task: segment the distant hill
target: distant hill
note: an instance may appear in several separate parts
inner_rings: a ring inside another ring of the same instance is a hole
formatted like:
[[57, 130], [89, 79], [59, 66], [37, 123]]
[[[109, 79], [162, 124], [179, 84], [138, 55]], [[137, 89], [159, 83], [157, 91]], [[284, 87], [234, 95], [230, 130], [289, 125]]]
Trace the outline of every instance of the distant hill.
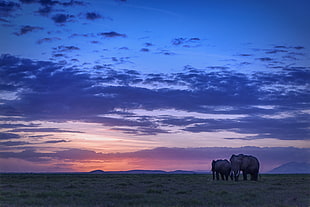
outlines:
[[119, 171], [109, 171], [95, 170], [87, 173], [92, 174], [203, 174], [205, 173], [201, 173], [193, 171], [186, 171], [182, 170], [170, 171], [169, 172], [160, 170], [137, 170]]
[[268, 172], [268, 173], [279, 174], [310, 174], [310, 163], [293, 162], [289, 162], [289, 163], [284, 164]]
[[92, 174], [104, 174], [105, 172], [101, 170], [94, 170], [88, 173]]

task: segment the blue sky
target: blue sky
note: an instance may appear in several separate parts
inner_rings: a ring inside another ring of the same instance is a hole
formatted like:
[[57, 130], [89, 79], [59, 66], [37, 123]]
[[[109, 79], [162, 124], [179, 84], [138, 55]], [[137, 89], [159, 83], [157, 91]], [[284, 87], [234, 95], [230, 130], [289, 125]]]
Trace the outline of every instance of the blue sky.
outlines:
[[[305, 154], [309, 155], [310, 73], [310, 43], [307, 38], [310, 34], [310, 5], [309, 1], [211, 1], [207, 0], [181, 1], [165, 1], [119, 0], [89, 1], [22, 0], [18, 1], [0, 1], [0, 53], [0, 79], [1, 171], [85, 171], [99, 168], [109, 170], [145, 168], [152, 169], [158, 168], [167, 170], [180, 169], [196, 170], [209, 169], [209, 161], [218, 158], [229, 158], [223, 151], [254, 154], [262, 157], [264, 172], [288, 161], [310, 162]], [[188, 157], [186, 162], [171, 155], [178, 149]], [[153, 160], [146, 159], [145, 154], [162, 151], [166, 157], [147, 156]], [[282, 158], [277, 160], [268, 158], [264, 153]], [[284, 155], [286, 151], [292, 151], [297, 156]], [[178, 164], [172, 166], [166, 163], [172, 159]], [[196, 157], [201, 153], [204, 159]], [[15, 162], [24, 168], [16, 167]]]

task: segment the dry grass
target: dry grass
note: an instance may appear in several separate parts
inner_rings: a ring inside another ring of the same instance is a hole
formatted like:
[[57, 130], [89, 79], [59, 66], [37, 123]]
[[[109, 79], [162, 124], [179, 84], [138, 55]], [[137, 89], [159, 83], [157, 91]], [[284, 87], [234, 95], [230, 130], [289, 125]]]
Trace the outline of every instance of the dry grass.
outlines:
[[0, 202], [1, 206], [81, 206], [123, 207], [132, 206], [140, 207], [144, 206], [148, 207], [165, 206], [181, 207], [198, 206], [303, 206], [310, 206], [310, 175], [262, 175], [262, 177], [258, 182], [250, 181], [242, 181], [238, 182], [230, 181], [213, 181], [210, 175], [124, 175], [107, 175], [103, 174], [99, 175], [92, 174], [1, 174], [0, 181]]

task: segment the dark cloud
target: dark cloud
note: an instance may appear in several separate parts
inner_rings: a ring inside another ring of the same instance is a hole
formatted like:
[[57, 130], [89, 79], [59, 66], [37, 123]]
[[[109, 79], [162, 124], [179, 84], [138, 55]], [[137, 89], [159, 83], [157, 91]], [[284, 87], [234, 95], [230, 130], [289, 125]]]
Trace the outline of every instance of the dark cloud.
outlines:
[[111, 130], [122, 131], [123, 133], [130, 134], [140, 136], [147, 136], [160, 134], [165, 133], [169, 133], [169, 131], [165, 130], [155, 127], [146, 127], [128, 128], [119, 127], [115, 127], [110, 129], [113, 129]]
[[1, 23], [2, 22], [8, 23], [11, 22], [3, 18], [0, 18]]
[[80, 50], [80, 48], [75, 46], [66, 46], [63, 45], [53, 48], [54, 51], [60, 52], [64, 52], [73, 51]]
[[36, 12], [41, 15], [44, 16], [46, 16], [50, 14], [53, 10], [54, 9], [50, 6], [46, 6], [39, 8]]
[[284, 53], [288, 52], [288, 50], [278, 49], [272, 49], [274, 50], [270, 50], [266, 51], [266, 54], [273, 54], [280, 53]]
[[51, 160], [48, 158], [46, 158], [50, 155], [47, 153], [39, 153], [34, 151], [36, 150], [24, 150], [24, 151], [16, 153], [14, 152], [0, 152], [1, 156], [1, 158], [16, 158], [33, 162], [45, 162]]
[[201, 42], [200, 38], [195, 37], [193, 38], [176, 38], [171, 41], [172, 45], [176, 46], [191, 47], [196, 47], [200, 45], [200, 40]]
[[90, 12], [86, 13], [86, 18], [89, 20], [93, 20], [103, 18], [100, 14], [93, 12]]
[[237, 55], [240, 56], [247, 57], [254, 56], [252, 54], [248, 54], [244, 53], [242, 54]]
[[56, 128], [18, 128], [20, 129], [14, 129], [9, 131], [12, 132], [52, 132], [56, 133], [60, 132], [71, 133], [84, 133], [80, 131], [64, 130]]
[[263, 58], [258, 58], [256, 59], [264, 62], [268, 61], [266, 62], [271, 61], [275, 60], [274, 59], [269, 57], [261, 57]]
[[39, 1], [37, 0], [18, 0], [22, 3], [29, 4], [33, 3], [37, 3]]
[[40, 125], [38, 124], [27, 124], [29, 125], [21, 124], [0, 124], [0, 128], [3, 128], [1, 129], [6, 128], [12, 128], [10, 129], [14, 128], [27, 127], [37, 127]]
[[20, 0], [21, 4], [22, 3], [28, 4], [37, 3], [43, 6], [53, 6], [57, 5], [66, 6], [72, 6], [77, 5], [81, 6], [85, 5], [85, 2], [81, 1], [69, 0], [71, 1], [64, 2], [66, 1], [49, 0]]
[[46, 143], [51, 144], [58, 143], [69, 142], [66, 140], [50, 140], [48, 141], [43, 142]]
[[274, 46], [274, 48], [286, 49], [290, 47], [288, 47], [283, 45], [276, 45], [278, 46]]
[[104, 32], [97, 34], [99, 35], [107, 38], [120, 37], [124, 37], [124, 38], [128, 36], [125, 34], [118, 33], [113, 31], [110, 32]]
[[115, 57], [110, 58], [113, 59], [111, 60], [117, 64], [118, 64], [133, 63], [130, 61], [130, 57], [117, 57], [119, 58]]
[[0, 1], [0, 15], [1, 17], [5, 17], [12, 16], [12, 13], [20, 8], [20, 4], [16, 3], [17, 2], [7, 1]]
[[65, 23], [73, 20], [71, 19], [74, 18], [74, 15], [62, 14], [55, 14], [52, 18], [52, 20], [56, 23]]
[[148, 52], [151, 51], [147, 48], [141, 48], [140, 51], [143, 52]]
[[78, 37], [95, 37], [95, 34], [91, 33], [87, 33], [83, 34], [74, 33], [70, 35], [69, 38]]
[[144, 47], [150, 47], [155, 45], [151, 44], [153, 43], [147, 42], [143, 44], [146, 46]]
[[62, 39], [58, 37], [46, 37], [48, 38], [43, 38], [37, 41], [38, 44], [46, 43], [55, 41], [60, 40]]
[[22, 138], [19, 136], [21, 135], [11, 133], [0, 132], [0, 140], [16, 139]]
[[41, 27], [32, 26], [26, 25], [27, 26], [23, 26], [21, 27], [19, 32], [13, 33], [18, 36], [23, 35], [30, 32], [38, 30], [43, 30], [43, 28]]
[[294, 46], [293, 48], [298, 50], [305, 49], [305, 47], [301, 46]]
[[293, 118], [280, 118], [276, 119], [259, 117], [249, 117], [233, 120], [213, 120], [215, 119], [204, 120], [203, 124], [201, 119], [198, 124], [193, 126], [187, 127], [183, 130], [196, 133], [203, 132], [214, 132], [221, 131], [225, 129], [231, 131], [239, 133], [250, 134], [258, 134], [254, 136], [249, 136], [245, 138], [239, 138], [242, 139], [249, 140], [253, 139], [276, 138], [283, 140], [305, 140], [309, 139], [310, 135], [310, 130], [306, 128], [308, 127], [310, 119], [305, 115], [301, 115]]
[[119, 50], [129, 50], [129, 48], [127, 47], [123, 47], [119, 48]]
[[[19, 116], [24, 120], [36, 120], [61, 121], [77, 120], [92, 123], [99, 123], [125, 133], [140, 135], [152, 135], [158, 133], [170, 133], [163, 126], [174, 126], [189, 132], [220, 131], [231, 131], [243, 134], [257, 134], [245, 139], [275, 138], [286, 140], [304, 140], [309, 138], [309, 119], [304, 111], [309, 109], [310, 92], [307, 86], [310, 78], [309, 67], [285, 67], [273, 72], [255, 72], [251, 74], [240, 73], [221, 66], [213, 66], [211, 71], [198, 69], [189, 66], [185, 68], [183, 72], [173, 73], [165, 73], [142, 74], [134, 70], [114, 70], [106, 65], [98, 65], [92, 68], [92, 73], [83, 72], [82, 68], [65, 67], [61, 64], [45, 61], [34, 61], [3, 54], [0, 59], [0, 73], [2, 88], [15, 92], [19, 92], [16, 100], [5, 100], [4, 104], [0, 105], [0, 115], [5, 116]], [[206, 119], [188, 117], [181, 119], [179, 117], [143, 116], [139, 114], [128, 115], [122, 114], [117, 118], [113, 118], [117, 109], [128, 111], [136, 109], [151, 110], [173, 109], [185, 112], [194, 112], [212, 114], [243, 114], [248, 116], [231, 119], [219, 119], [214, 118]], [[64, 52], [76, 50], [75, 46], [62, 46], [55, 49]], [[14, 132], [39, 132], [36, 129], [21, 127]], [[67, 130], [51, 128], [40, 132], [63, 132]], [[115, 57], [111, 60], [116, 63], [123, 61], [119, 58]], [[219, 107], [228, 109], [218, 111]]]
[[7, 146], [12, 146], [27, 145], [32, 143], [21, 141], [8, 141], [6, 142], [0, 142], [0, 145]]

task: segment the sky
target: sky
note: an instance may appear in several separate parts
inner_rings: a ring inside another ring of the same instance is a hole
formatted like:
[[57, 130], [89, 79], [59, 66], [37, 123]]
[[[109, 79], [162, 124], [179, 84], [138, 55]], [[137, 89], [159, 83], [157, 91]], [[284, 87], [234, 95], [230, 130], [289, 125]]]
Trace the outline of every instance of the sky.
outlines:
[[0, 0], [0, 172], [83, 172], [100, 169], [106, 171], [141, 169], [150, 170], [195, 170], [210, 171], [212, 159], [229, 159], [232, 154], [244, 153], [256, 156], [261, 164], [262, 173], [289, 162], [310, 162], [310, 12], [310, 2], [306, 0], [234, 0], [194, 0], [188, 1], [158, 0], [154, 1], [134, 0], [63, 0]]

